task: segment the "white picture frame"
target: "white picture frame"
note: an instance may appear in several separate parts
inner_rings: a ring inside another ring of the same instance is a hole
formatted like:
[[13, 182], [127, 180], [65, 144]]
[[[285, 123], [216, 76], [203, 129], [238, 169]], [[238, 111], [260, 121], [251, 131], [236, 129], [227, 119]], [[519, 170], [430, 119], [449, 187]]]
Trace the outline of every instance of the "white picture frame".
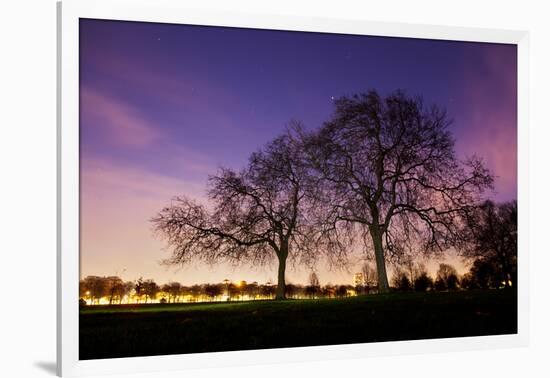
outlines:
[[[528, 342], [529, 293], [528, 274], [528, 199], [527, 195], [528, 167], [528, 33], [523, 31], [480, 29], [424, 25], [382, 23], [353, 20], [331, 19], [205, 10], [188, 8], [176, 0], [95, 0], [77, 1], [65, 0], [58, 4], [58, 157], [58, 194], [57, 319], [57, 371], [60, 376], [71, 376], [178, 370], [205, 367], [239, 366], [264, 363], [353, 358], [414, 353], [426, 353], [526, 346]], [[79, 263], [79, 130], [78, 125], [79, 71], [78, 18], [87, 18], [269, 29], [434, 39], [516, 44], [518, 60], [518, 179], [519, 224], [518, 277], [518, 333], [514, 335], [467, 337], [463, 338], [306, 347], [278, 349], [124, 358], [80, 361], [78, 357], [78, 328], [79, 316], [78, 299]]]

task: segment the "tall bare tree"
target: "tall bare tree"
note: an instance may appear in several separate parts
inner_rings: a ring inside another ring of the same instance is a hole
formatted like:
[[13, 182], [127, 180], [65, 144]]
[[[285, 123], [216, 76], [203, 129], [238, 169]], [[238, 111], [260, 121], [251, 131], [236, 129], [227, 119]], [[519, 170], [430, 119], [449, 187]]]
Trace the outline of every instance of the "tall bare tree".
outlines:
[[480, 159], [471, 157], [461, 162], [454, 153], [454, 141], [449, 130], [450, 121], [445, 112], [436, 106], [425, 106], [421, 98], [412, 98], [399, 91], [382, 98], [375, 90], [364, 94], [341, 98], [335, 101], [335, 112], [331, 120], [325, 123], [321, 130], [312, 136], [309, 146], [311, 161], [325, 184], [331, 221], [325, 231], [337, 234], [343, 230], [354, 228], [361, 232], [368, 246], [374, 250], [380, 292], [388, 291], [386, 260], [413, 251], [440, 251], [458, 243], [461, 236], [459, 220], [480, 202], [482, 192], [492, 186], [493, 178]]
[[276, 259], [278, 263], [278, 275], [276, 299], [285, 298], [285, 276], [287, 260], [311, 264], [317, 251], [314, 238], [315, 228], [308, 216], [313, 205], [308, 199], [316, 197], [307, 195], [316, 189], [311, 181], [300, 136], [300, 126], [295, 126], [250, 156], [247, 167], [238, 172], [224, 167], [217, 175], [210, 177], [208, 196], [213, 207], [212, 211], [186, 197], [177, 197], [152, 220], [156, 231], [166, 239], [173, 252], [167, 264], [185, 264], [192, 260], [201, 260], [210, 263], [226, 262], [259, 265], [269, 263]]

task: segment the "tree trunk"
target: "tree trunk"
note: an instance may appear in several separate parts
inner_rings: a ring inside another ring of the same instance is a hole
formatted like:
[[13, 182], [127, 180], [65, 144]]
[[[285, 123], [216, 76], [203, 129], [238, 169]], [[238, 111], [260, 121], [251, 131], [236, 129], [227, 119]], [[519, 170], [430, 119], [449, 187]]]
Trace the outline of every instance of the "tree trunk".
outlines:
[[386, 269], [385, 262], [382, 239], [383, 234], [380, 230], [379, 226], [371, 226], [369, 229], [373, 242], [375, 253], [378, 281], [378, 293], [386, 293], [389, 291], [389, 287]]
[[285, 281], [286, 261], [288, 254], [288, 246], [283, 245], [280, 250], [277, 254], [279, 264], [278, 265], [278, 277], [276, 293], [276, 300], [281, 300], [285, 299], [285, 290], [286, 286]]

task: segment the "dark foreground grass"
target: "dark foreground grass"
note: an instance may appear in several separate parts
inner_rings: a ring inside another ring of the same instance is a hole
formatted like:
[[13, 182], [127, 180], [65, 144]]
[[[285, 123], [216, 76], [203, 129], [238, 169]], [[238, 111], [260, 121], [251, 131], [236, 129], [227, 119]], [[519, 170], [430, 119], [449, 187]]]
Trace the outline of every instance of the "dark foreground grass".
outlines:
[[92, 359], [273, 348], [405, 340], [505, 334], [517, 333], [517, 294], [515, 290], [492, 290], [445, 293], [421, 293], [374, 295], [340, 299], [268, 301], [233, 303], [155, 305], [129, 306], [101, 306], [80, 310], [80, 359]]

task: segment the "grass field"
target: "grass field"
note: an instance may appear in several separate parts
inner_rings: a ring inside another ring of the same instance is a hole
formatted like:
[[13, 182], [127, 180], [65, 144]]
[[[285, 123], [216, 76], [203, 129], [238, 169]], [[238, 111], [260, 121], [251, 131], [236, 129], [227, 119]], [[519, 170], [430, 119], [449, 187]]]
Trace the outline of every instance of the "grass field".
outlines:
[[517, 333], [517, 292], [513, 290], [493, 290], [444, 293], [412, 293], [362, 296], [342, 299], [290, 300], [281, 302], [265, 301], [234, 303], [141, 305], [137, 306], [98, 306], [83, 308], [80, 315], [80, 359], [91, 359], [257, 349], [421, 339], [504, 334]]

